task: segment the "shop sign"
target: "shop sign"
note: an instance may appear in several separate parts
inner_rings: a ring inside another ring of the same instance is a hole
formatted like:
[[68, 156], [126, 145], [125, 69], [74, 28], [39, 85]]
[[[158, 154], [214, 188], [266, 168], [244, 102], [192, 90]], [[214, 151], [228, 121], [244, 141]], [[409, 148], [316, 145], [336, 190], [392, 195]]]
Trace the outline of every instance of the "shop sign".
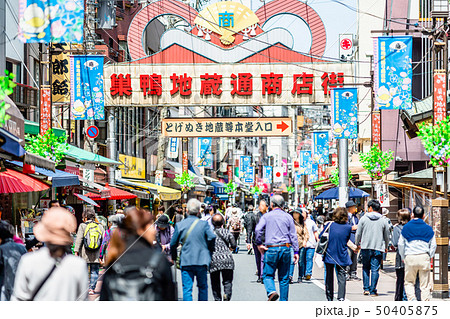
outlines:
[[51, 122], [51, 103], [50, 96], [51, 92], [50, 88], [41, 88], [40, 93], [40, 135], [44, 135], [47, 130], [51, 128], [52, 123]]
[[380, 146], [381, 140], [381, 113], [376, 111], [372, 113], [372, 145], [378, 144], [376, 145]]
[[145, 171], [146, 173], [145, 166], [145, 159], [130, 156], [122, 154], [119, 154], [119, 161], [123, 164], [119, 166], [119, 168], [122, 173], [122, 177], [130, 178], [145, 179]]
[[220, 64], [203, 64], [176, 66], [172, 65], [124, 64], [105, 66], [104, 73], [105, 93], [105, 102], [107, 106], [142, 106], [219, 105], [271, 105], [275, 104], [282, 105], [318, 102], [329, 103], [331, 88], [342, 87], [345, 82], [351, 80], [345, 76], [352, 74], [351, 68], [345, 64], [317, 64], [315, 68], [321, 72], [294, 66], [287, 64], [268, 65]]
[[244, 137], [267, 136], [290, 136], [292, 133], [292, 118], [276, 118], [262, 117], [260, 118], [167, 118], [162, 120], [162, 132], [163, 136], [172, 137]]
[[446, 117], [447, 98], [446, 95], [447, 91], [446, 86], [446, 72], [436, 72], [434, 75], [434, 92], [433, 96], [434, 110], [434, 123], [445, 119]]

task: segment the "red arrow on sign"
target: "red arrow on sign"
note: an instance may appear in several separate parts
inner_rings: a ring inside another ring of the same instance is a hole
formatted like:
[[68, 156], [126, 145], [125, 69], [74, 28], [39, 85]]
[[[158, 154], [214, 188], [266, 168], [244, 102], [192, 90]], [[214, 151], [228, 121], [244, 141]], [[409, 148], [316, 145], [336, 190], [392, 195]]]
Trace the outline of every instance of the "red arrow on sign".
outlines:
[[281, 124], [277, 124], [277, 129], [281, 129], [283, 133], [288, 127], [289, 129], [289, 125], [287, 124], [283, 121], [282, 120]]

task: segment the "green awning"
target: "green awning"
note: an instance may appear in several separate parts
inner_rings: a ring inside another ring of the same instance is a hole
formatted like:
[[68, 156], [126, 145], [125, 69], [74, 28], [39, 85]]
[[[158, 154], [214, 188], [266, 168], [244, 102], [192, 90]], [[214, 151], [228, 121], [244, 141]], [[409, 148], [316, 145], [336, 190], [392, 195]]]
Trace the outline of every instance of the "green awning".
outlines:
[[409, 183], [420, 183], [418, 184], [430, 183], [432, 182], [433, 170], [433, 168], [430, 168], [422, 170], [402, 176], [395, 181], [397, 181]]
[[121, 162], [115, 161], [105, 157], [93, 153], [74, 146], [69, 144], [69, 148], [65, 151], [65, 154], [68, 158], [73, 159], [77, 162], [90, 163], [106, 165], [121, 165]]
[[[39, 124], [35, 122], [31, 121], [25, 119], [24, 124], [24, 130], [25, 134], [36, 135], [40, 134], [39, 133]], [[66, 130], [58, 128], [53, 128], [53, 131], [58, 138], [64, 134], [66, 134], [67, 137]]]

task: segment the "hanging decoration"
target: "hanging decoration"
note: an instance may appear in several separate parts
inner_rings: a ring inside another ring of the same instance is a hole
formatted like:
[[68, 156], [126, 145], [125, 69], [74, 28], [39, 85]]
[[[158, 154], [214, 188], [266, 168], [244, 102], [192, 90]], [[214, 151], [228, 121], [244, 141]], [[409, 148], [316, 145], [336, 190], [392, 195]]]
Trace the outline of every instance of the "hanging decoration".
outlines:
[[445, 119], [437, 122], [436, 125], [427, 124], [423, 123], [419, 125], [419, 130], [417, 134], [421, 141], [425, 149], [425, 154], [429, 156], [431, 165], [438, 167], [448, 166], [450, 162], [450, 116]]
[[[335, 169], [330, 177], [330, 182], [336, 186], [339, 187], [339, 170], [337, 169]], [[349, 170], [348, 175], [348, 181], [350, 181], [353, 177], [353, 176]]]
[[391, 150], [384, 152], [380, 150], [377, 144], [374, 144], [368, 153], [360, 153], [360, 160], [363, 167], [372, 178], [377, 180], [381, 179], [384, 174], [385, 170], [389, 167], [390, 164], [393, 159], [393, 151]]
[[5, 76], [0, 76], [0, 127], [5, 126], [6, 122], [10, 117], [10, 116], [6, 114], [6, 110], [9, 108], [9, 104], [7, 104], [4, 100], [6, 96], [11, 94], [13, 93], [13, 89], [16, 85], [13, 81], [13, 80], [15, 76], [13, 73], [9, 73], [6, 69], [5, 72]]
[[68, 144], [66, 142], [66, 136], [64, 133], [62, 136], [58, 137], [54, 134], [53, 129], [49, 129], [42, 135], [32, 136], [28, 134], [24, 137], [30, 141], [25, 146], [26, 151], [49, 159], [53, 161], [57, 164], [64, 158], [65, 152], [68, 148]]
[[236, 192], [237, 188], [236, 184], [233, 182], [231, 181], [226, 184], [225, 185], [225, 192], [229, 195], [231, 196], [232, 195]]
[[187, 192], [191, 189], [195, 187], [195, 185], [193, 181], [193, 177], [186, 171], [182, 171], [184, 172], [180, 175], [176, 175], [175, 179], [174, 180], [177, 184], [181, 186], [182, 193], [183, 192]]
[[288, 186], [287, 188], [287, 192], [290, 194], [294, 193], [295, 191], [295, 187], [292, 186]]

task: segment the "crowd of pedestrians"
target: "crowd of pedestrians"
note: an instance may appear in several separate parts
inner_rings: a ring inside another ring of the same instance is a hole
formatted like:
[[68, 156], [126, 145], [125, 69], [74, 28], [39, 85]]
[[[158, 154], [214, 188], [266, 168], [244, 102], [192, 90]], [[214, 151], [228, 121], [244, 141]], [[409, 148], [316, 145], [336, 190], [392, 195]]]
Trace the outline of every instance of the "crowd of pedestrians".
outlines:
[[[197, 283], [199, 301], [207, 301], [209, 286], [215, 301], [231, 301], [233, 294], [233, 281], [236, 269], [235, 259], [241, 238], [245, 241], [248, 254], [255, 254], [256, 283], [263, 283], [268, 301], [288, 301], [290, 285], [313, 280], [313, 267], [322, 268], [324, 273], [325, 295], [330, 302], [335, 299], [334, 285], [337, 280], [337, 301], [346, 299], [346, 286], [348, 281], [361, 281], [357, 274], [359, 256], [362, 264], [362, 294], [374, 297], [378, 296], [377, 288], [383, 259], [390, 246], [396, 250], [395, 267], [397, 277], [394, 300], [431, 300], [430, 264], [436, 249], [436, 240], [432, 228], [424, 222], [425, 212], [422, 207], [398, 210], [395, 227], [383, 213], [378, 200], [369, 200], [366, 214], [358, 214], [356, 203], [351, 200], [324, 215], [300, 206], [289, 210], [281, 194], [260, 200], [256, 208], [249, 206], [244, 213], [237, 205], [229, 205], [223, 213], [215, 206], [203, 204], [195, 199], [190, 199], [184, 207], [177, 207], [171, 219], [162, 208], [155, 217], [150, 211], [133, 206], [108, 217], [108, 227], [104, 228], [93, 210], [87, 209], [83, 214], [83, 222], [77, 226], [75, 216], [55, 202], [34, 228], [35, 241], [42, 246], [27, 254], [29, 245], [16, 238], [14, 229], [8, 222], [0, 221], [0, 300], [86, 300], [90, 295], [100, 300], [178, 300], [176, 272], [181, 274], [182, 299], [186, 301], [194, 300], [193, 285]], [[278, 289], [274, 283], [278, 278]], [[298, 274], [294, 281], [295, 269]]]

